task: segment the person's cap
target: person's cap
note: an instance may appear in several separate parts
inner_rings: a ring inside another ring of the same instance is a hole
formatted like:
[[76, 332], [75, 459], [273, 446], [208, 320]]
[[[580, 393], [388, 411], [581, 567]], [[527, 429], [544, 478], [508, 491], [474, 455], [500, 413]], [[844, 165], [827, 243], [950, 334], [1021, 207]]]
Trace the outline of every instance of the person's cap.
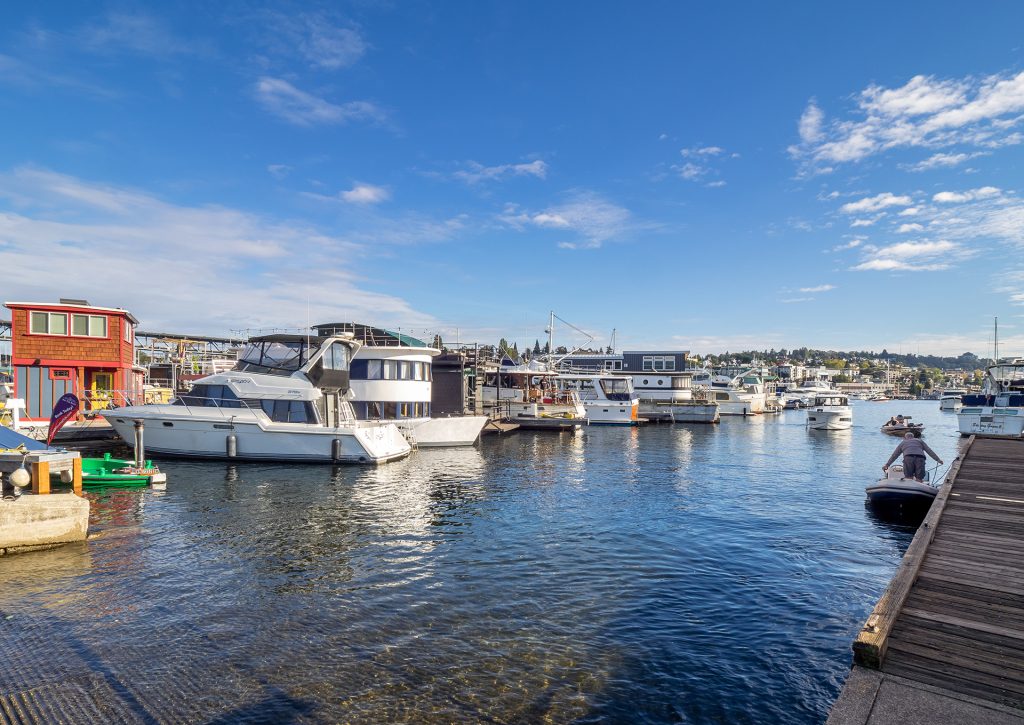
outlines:
[[911, 432], [907, 432], [904, 436], [905, 439], [910, 439], [915, 437], [913, 433]]

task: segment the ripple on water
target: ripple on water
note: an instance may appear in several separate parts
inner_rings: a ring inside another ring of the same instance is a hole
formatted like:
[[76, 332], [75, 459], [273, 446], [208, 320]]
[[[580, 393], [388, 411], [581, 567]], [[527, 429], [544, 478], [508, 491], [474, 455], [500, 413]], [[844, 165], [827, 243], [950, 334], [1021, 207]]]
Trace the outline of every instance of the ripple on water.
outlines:
[[0, 692], [41, 691], [55, 674], [93, 694], [80, 712], [115, 712], [153, 720], [438, 721], [818, 722], [824, 717], [849, 667], [849, 643], [885, 585], [914, 531], [873, 519], [863, 506], [863, 488], [898, 441], [878, 434], [876, 424], [901, 410], [928, 424], [928, 441], [949, 461], [956, 443], [955, 420], [924, 404], [857, 404], [857, 429], [833, 435], [807, 432], [800, 412], [706, 427], [588, 428], [575, 436], [522, 433], [485, 441], [479, 449], [422, 450], [404, 461], [373, 469], [164, 462], [171, 483], [163, 495], [132, 490], [91, 495], [94, 538], [86, 544], [0, 560], [0, 642], [11, 666], [0, 669]]

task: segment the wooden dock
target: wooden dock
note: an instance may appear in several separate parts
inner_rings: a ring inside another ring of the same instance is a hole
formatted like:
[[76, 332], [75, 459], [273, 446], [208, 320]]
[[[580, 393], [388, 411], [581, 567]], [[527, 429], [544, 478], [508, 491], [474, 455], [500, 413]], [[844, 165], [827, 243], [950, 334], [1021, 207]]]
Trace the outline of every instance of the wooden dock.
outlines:
[[955, 463], [889, 585], [853, 645], [855, 666], [830, 718], [830, 723], [882, 723], [899, 721], [898, 713], [932, 711], [939, 721], [1024, 722], [1024, 440], [972, 437]]

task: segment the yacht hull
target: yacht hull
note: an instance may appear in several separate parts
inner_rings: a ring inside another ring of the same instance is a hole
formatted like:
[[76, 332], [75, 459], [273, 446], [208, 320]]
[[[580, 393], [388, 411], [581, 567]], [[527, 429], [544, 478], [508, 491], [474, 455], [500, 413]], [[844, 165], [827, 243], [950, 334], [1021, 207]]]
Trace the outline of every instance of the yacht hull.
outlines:
[[977, 434], [1004, 437], [1021, 437], [1024, 433], [1024, 408], [1003, 408], [987, 406], [983, 407], [963, 407], [958, 414], [958, 422], [960, 434], [966, 436]]
[[[265, 423], [249, 411], [239, 410], [237, 416], [218, 415], [207, 417], [179, 414], [183, 406], [135, 406], [101, 413], [125, 442], [134, 447], [134, 421], [138, 419], [144, 422], [144, 445], [147, 453], [197, 458], [291, 462], [379, 464], [405, 457], [412, 449], [398, 427], [391, 424], [359, 424], [336, 428], [294, 423]], [[234, 452], [229, 454], [229, 436], [234, 436]]]
[[474, 445], [479, 438], [482, 430], [489, 419], [487, 416], [454, 416], [446, 418], [426, 418], [394, 421], [410, 442], [418, 447], [461, 447]]
[[584, 407], [586, 411], [586, 418], [589, 424], [612, 425], [637, 425], [639, 421], [639, 404], [635, 400], [631, 402], [601, 401], [584, 401]]
[[715, 403], [702, 403], [698, 401], [685, 401], [681, 402], [640, 402], [639, 414], [646, 419], [670, 422], [680, 422], [713, 424], [719, 422], [719, 406]]
[[807, 410], [807, 427], [812, 430], [844, 430], [852, 428], [852, 413], [849, 408], [837, 410], [823, 410], [819, 408], [812, 408]]

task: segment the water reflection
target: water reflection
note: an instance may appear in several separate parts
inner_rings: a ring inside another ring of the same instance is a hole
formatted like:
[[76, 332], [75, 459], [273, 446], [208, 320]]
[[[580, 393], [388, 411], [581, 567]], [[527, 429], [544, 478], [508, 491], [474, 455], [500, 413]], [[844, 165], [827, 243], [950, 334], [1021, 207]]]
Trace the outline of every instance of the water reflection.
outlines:
[[726, 419], [720, 426], [652, 425], [638, 429], [592, 426], [574, 436], [528, 431], [485, 439], [478, 448], [422, 450], [396, 464], [374, 468], [166, 462], [169, 486], [162, 497], [143, 491], [96, 494], [93, 514], [98, 537], [82, 546], [0, 560], [0, 611], [19, 613], [53, 602], [30, 639], [20, 623], [0, 643], [0, 656], [23, 658], [0, 677], [0, 691], [27, 691], [53, 678], [52, 663], [74, 662], [76, 677], [129, 683], [141, 710], [171, 721], [229, 721], [265, 706], [285, 720], [292, 712], [316, 721], [778, 721], [821, 722], [849, 668], [849, 642], [886, 585], [914, 531], [878, 521], [864, 510], [864, 490], [898, 441], [881, 435], [873, 423], [901, 411], [927, 423], [929, 444], [948, 461], [955, 447], [955, 417], [933, 421], [925, 408], [903, 403], [898, 408], [855, 406], [856, 429], [821, 436], [806, 432], [802, 410], [751, 419]]

